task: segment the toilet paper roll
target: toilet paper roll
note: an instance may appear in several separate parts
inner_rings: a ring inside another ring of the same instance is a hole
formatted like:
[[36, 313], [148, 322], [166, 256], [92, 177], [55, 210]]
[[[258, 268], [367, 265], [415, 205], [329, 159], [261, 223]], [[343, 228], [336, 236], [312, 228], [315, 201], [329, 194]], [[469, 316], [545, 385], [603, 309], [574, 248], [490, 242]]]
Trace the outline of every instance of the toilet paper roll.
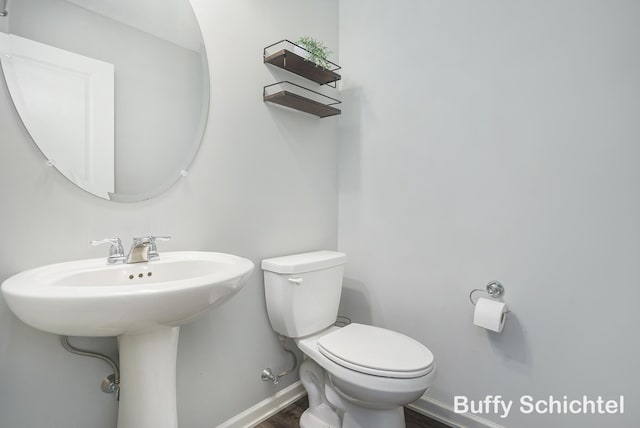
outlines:
[[506, 319], [507, 307], [505, 303], [499, 301], [483, 298], [479, 298], [475, 306], [474, 317], [474, 324], [477, 326], [500, 333], [503, 329]]

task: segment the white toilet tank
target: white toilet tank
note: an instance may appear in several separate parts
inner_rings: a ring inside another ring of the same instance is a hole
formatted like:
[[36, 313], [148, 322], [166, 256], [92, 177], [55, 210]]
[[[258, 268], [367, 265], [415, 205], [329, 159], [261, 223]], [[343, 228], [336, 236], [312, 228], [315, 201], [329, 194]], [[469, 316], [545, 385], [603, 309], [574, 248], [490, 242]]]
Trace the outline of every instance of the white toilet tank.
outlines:
[[264, 271], [266, 304], [269, 318], [272, 328], [283, 336], [294, 338], [303, 337], [320, 331], [335, 323], [337, 317], [342, 287], [342, 283], [346, 254], [332, 251], [317, 251], [313, 252], [262, 260], [262, 267]]

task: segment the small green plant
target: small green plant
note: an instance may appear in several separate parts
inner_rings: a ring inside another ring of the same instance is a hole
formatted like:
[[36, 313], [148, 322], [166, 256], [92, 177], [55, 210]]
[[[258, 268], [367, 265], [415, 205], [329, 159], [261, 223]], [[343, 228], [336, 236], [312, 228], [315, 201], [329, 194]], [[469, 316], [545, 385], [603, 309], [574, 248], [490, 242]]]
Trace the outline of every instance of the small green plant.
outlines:
[[316, 65], [328, 70], [330, 69], [330, 63], [328, 57], [332, 52], [320, 41], [308, 36], [304, 36], [296, 41], [296, 43], [306, 49], [310, 53], [310, 57], [304, 60], [310, 60], [316, 64]]

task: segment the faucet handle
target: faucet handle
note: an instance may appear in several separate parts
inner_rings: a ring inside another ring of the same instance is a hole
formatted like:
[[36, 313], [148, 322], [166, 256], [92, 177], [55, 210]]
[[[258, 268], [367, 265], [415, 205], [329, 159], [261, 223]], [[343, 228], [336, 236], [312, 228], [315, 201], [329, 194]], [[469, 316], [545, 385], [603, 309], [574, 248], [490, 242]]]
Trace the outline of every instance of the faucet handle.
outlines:
[[120, 238], [115, 238], [110, 238], [99, 240], [93, 240], [89, 242], [92, 246], [96, 246], [104, 244], [110, 244], [109, 255], [107, 259], [107, 264], [113, 264], [124, 261], [124, 249]]
[[148, 235], [150, 236], [136, 237], [133, 238], [133, 242], [137, 244], [144, 243], [155, 243], [156, 240], [164, 240], [164, 241], [172, 239], [172, 237], [170, 236], [158, 236]]
[[150, 241], [150, 245], [149, 258], [150, 260], [159, 258], [159, 255], [157, 249], [156, 241], [167, 241], [172, 239], [172, 237], [170, 236], [149, 236]]
[[133, 245], [142, 244], [148, 244], [149, 248], [148, 258], [151, 260], [158, 259], [160, 254], [158, 254], [156, 241], [166, 241], [172, 239], [172, 236], [157, 236], [149, 235], [151, 236], [139, 237], [133, 238]]

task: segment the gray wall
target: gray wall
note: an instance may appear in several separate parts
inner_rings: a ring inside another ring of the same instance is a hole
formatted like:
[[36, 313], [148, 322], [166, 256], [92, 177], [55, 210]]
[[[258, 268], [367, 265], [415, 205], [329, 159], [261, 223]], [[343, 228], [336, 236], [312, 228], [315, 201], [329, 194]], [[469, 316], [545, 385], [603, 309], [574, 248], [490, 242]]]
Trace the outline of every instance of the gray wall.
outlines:
[[[339, 248], [348, 254], [343, 311], [357, 320], [368, 321], [402, 331], [424, 342], [435, 354], [439, 372], [429, 396], [452, 407], [454, 394], [476, 399], [498, 394], [517, 400], [526, 393], [539, 398], [554, 396], [627, 398], [624, 416], [524, 416], [516, 412], [507, 421], [493, 415], [488, 418], [507, 427], [640, 427], [639, 395], [635, 381], [640, 378], [638, 334], [640, 290], [640, 199], [638, 189], [640, 181], [640, 2], [630, 0], [490, 1], [340, 1], [340, 62], [345, 72], [341, 122]], [[507, 301], [513, 311], [502, 334], [493, 334], [473, 326], [468, 293], [495, 278], [505, 283]]]
[[[190, 175], [161, 196], [141, 203], [119, 204], [92, 197], [65, 180], [55, 169], [49, 168], [21, 124], [2, 81], [0, 89], [0, 281], [17, 272], [43, 264], [90, 257], [106, 257], [106, 248], [89, 248], [88, 240], [112, 236], [128, 237], [153, 233], [174, 235], [174, 240], [162, 244], [160, 250], [206, 250], [227, 252], [251, 258], [258, 267], [262, 258], [322, 248], [337, 248], [337, 120], [323, 119], [266, 105], [262, 101], [262, 86], [288, 75], [270, 69], [262, 63], [262, 47], [281, 39], [310, 34], [323, 40], [334, 52], [338, 50], [338, 1], [231, 0], [219, 1], [193, 0], [193, 4], [203, 30], [211, 68], [212, 107], [204, 140]], [[228, 303], [182, 329], [178, 355], [178, 408], [181, 427], [212, 427], [267, 397], [296, 379], [287, 379], [277, 387], [259, 381], [261, 369], [268, 366], [279, 372], [289, 364], [267, 322], [261, 273], [258, 268], [244, 289]], [[0, 301], [0, 427], [71, 427], [114, 428], [116, 407], [113, 397], [99, 392], [99, 380], [110, 371], [100, 361], [67, 354], [60, 346], [58, 337], [24, 326]], [[76, 343], [115, 354], [114, 339], [78, 339]]]

